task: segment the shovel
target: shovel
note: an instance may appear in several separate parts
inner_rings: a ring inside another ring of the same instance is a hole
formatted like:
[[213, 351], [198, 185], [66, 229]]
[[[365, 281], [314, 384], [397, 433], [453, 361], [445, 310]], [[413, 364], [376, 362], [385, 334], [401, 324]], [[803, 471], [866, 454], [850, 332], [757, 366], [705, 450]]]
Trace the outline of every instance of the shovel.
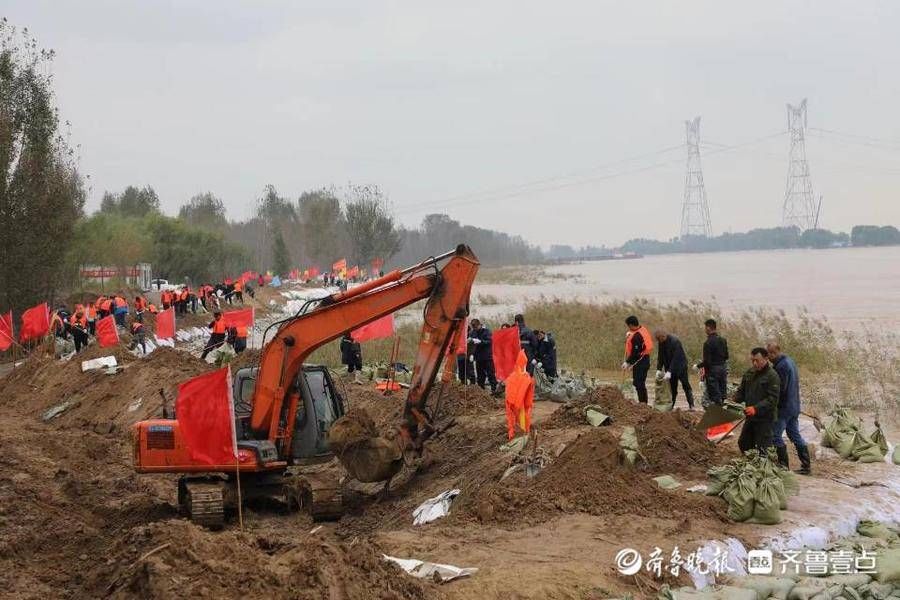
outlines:
[[716, 404], [712, 404], [706, 408], [702, 418], [695, 428], [701, 430], [706, 430], [711, 427], [741, 420], [744, 418], [744, 413], [726, 409]]

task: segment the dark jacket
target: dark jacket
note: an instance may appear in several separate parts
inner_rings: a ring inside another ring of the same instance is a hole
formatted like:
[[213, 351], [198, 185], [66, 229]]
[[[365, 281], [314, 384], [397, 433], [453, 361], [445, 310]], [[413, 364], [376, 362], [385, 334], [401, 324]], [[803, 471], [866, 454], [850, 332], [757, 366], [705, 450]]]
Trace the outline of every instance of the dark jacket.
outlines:
[[752, 417], [748, 417], [748, 421], [774, 422], [777, 418], [780, 389], [780, 380], [778, 374], [769, 364], [761, 372], [751, 368], [743, 375], [740, 385], [735, 395], [735, 400], [748, 406], [756, 406], [757, 413]]
[[679, 374], [687, 371], [687, 358], [682, 343], [676, 336], [669, 334], [664, 341], [659, 343], [658, 348], [658, 353], [657, 370], [662, 370], [675, 374]]
[[787, 355], [781, 354], [774, 362], [773, 366], [780, 379], [780, 392], [778, 406], [778, 414], [780, 419], [786, 419], [799, 416], [800, 409], [799, 377], [795, 362]]
[[555, 340], [549, 332], [546, 332], [543, 341], [537, 341], [536, 358], [543, 366], [543, 370], [548, 374], [555, 374], [557, 367], [557, 353]]
[[492, 335], [491, 330], [483, 326], [477, 330], [473, 329], [471, 333], [471, 339], [476, 339], [481, 342], [473, 345], [473, 349], [472, 353], [477, 363], [480, 361], [492, 360]]
[[356, 364], [361, 361], [361, 346], [351, 338], [343, 337], [340, 344], [341, 354], [341, 360], [342, 364], [347, 365]]
[[522, 323], [518, 323], [519, 336], [521, 347], [525, 352], [528, 363], [536, 356], [538, 342], [536, 336], [532, 330]]
[[707, 338], [703, 346], [703, 361], [697, 366], [708, 369], [714, 366], [724, 366], [729, 358], [727, 341], [716, 333], [711, 333]]

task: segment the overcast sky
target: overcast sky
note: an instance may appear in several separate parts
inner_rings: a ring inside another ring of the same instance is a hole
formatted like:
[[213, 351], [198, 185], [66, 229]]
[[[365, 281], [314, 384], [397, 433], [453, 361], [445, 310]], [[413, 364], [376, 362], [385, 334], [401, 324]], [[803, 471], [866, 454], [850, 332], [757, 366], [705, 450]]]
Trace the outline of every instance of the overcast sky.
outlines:
[[62, 117], [72, 122], [72, 138], [82, 146], [82, 169], [92, 177], [92, 209], [104, 191], [149, 184], [158, 191], [165, 211], [172, 213], [193, 194], [210, 189], [224, 200], [232, 218], [246, 218], [266, 183], [292, 198], [309, 189], [352, 182], [380, 184], [402, 223], [415, 226], [428, 212], [445, 212], [460, 221], [522, 235], [534, 243], [616, 244], [637, 236], [668, 238], [678, 234], [684, 183], [684, 120], [700, 114], [703, 166], [714, 233], [780, 224], [789, 142], [785, 104], [809, 97], [809, 126], [832, 132], [810, 131], [807, 144], [814, 189], [824, 197], [821, 225], [844, 230], [857, 223], [900, 224], [900, 22], [897, 2], [810, 1], [506, 2], [249, 1], [7, 0], [0, 12], [58, 52], [53, 69]]

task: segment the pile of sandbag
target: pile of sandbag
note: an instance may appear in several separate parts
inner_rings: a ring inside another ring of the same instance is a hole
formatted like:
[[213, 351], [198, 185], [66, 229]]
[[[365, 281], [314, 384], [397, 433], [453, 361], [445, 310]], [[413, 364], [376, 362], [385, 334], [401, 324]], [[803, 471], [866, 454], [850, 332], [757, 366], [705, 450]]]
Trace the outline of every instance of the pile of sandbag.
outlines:
[[584, 395], [587, 391], [596, 387], [596, 381], [584, 374], [576, 375], [565, 370], [561, 371], [555, 379], [549, 379], [539, 363], [534, 370], [535, 394], [538, 399], [549, 400], [557, 402], [563, 402]]
[[[880, 522], [863, 520], [858, 524], [856, 536], [840, 539], [824, 549], [828, 562], [822, 563], [823, 550], [808, 550], [793, 558], [801, 567], [790, 566], [782, 573], [783, 558], [774, 552], [773, 575], [757, 575], [731, 578], [726, 585], [718, 585], [699, 590], [687, 587], [676, 589], [663, 586], [658, 597], [661, 600], [764, 600], [768, 599], [791, 600], [840, 600], [900, 600], [900, 529]], [[839, 562], [831, 558], [840, 552], [843, 559]], [[868, 559], [863, 559], [862, 551], [867, 552]], [[815, 571], [817, 575], [809, 574], [809, 570]], [[809, 569], [812, 564], [820, 568]]]
[[[361, 379], [368, 381], [374, 381], [380, 379], [387, 379], [390, 374], [390, 365], [382, 362], [370, 363], [364, 364], [361, 370]], [[411, 372], [402, 368], [395, 368], [394, 380], [403, 383], [410, 383], [411, 379]]]
[[831, 413], [832, 419], [822, 433], [822, 445], [834, 449], [842, 458], [866, 463], [883, 462], [889, 447], [882, 430], [876, 421], [875, 430], [870, 436], [862, 432], [862, 420], [843, 407], [838, 407]]
[[709, 480], [706, 495], [722, 497], [728, 504], [728, 517], [734, 521], [742, 522], [746, 521], [769, 525], [781, 523], [781, 510], [787, 509], [787, 495], [796, 493], [797, 487], [796, 480], [792, 473], [777, 466], [773, 450], [764, 456], [755, 450], [750, 450], [741, 457], [731, 460], [728, 464], [711, 468], [707, 472]]

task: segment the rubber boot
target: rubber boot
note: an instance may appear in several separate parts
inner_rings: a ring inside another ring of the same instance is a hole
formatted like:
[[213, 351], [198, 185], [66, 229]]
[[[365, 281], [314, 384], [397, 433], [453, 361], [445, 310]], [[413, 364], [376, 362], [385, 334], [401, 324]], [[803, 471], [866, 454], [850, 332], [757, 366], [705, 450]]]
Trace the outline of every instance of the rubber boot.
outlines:
[[778, 463], [780, 467], [786, 470], [789, 469], [789, 457], [787, 447], [783, 445], [779, 446], [775, 446], [777, 457]]
[[797, 472], [798, 474], [805, 475], [811, 475], [811, 461], [808, 446], [804, 445], [796, 447], [801, 464], [801, 468]]

